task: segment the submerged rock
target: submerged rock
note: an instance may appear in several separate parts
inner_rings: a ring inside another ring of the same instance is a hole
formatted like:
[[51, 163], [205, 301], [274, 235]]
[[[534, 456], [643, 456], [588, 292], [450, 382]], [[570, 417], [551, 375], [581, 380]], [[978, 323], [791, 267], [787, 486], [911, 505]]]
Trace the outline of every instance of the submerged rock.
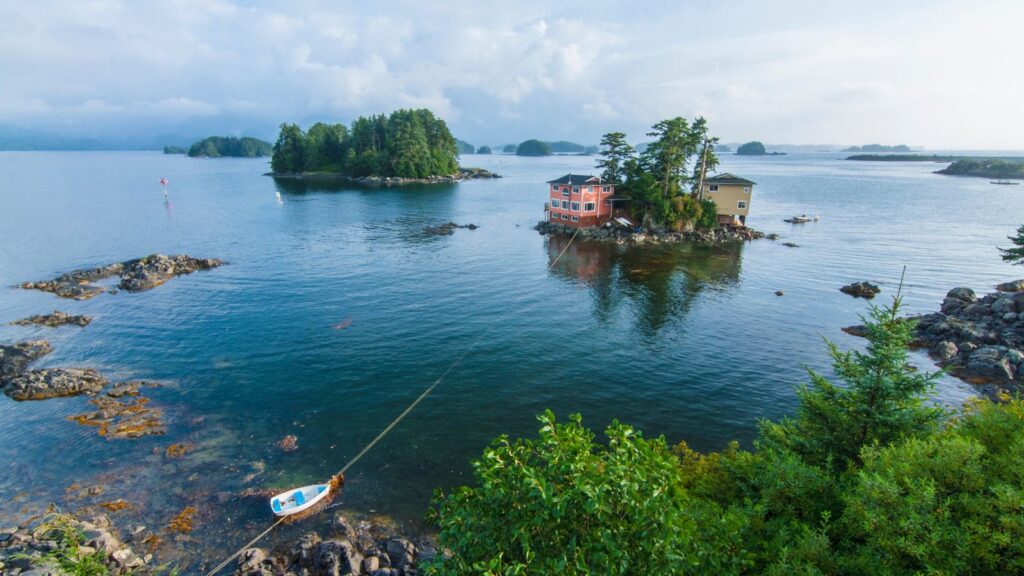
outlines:
[[82, 394], [93, 395], [99, 391], [109, 382], [94, 369], [88, 368], [48, 368], [29, 371], [9, 380], [4, 383], [3, 392], [11, 398], [18, 401], [37, 400], [78, 395]]
[[166, 433], [166, 427], [163, 421], [163, 412], [159, 409], [149, 407], [149, 398], [137, 397], [122, 402], [108, 396], [100, 396], [89, 401], [98, 409], [96, 411], [72, 416], [67, 418], [82, 425], [97, 427], [99, 435], [106, 438], [123, 439], [137, 438], [152, 435], [161, 435]]
[[85, 327], [92, 321], [92, 317], [81, 315], [72, 315], [56, 310], [53, 313], [44, 315], [37, 315], [11, 322], [15, 325], [38, 325], [50, 327], [56, 327], [70, 324]]
[[52, 280], [22, 283], [21, 287], [27, 289], [36, 289], [53, 293], [59, 296], [79, 300], [89, 299], [102, 293], [105, 289], [92, 283], [103, 279], [120, 276], [119, 288], [130, 291], [143, 291], [157, 286], [176, 276], [213, 268], [225, 263], [216, 259], [194, 258], [187, 255], [168, 256], [161, 254], [154, 254], [147, 257], [115, 263], [99, 268], [79, 270], [64, 274]]
[[49, 343], [45, 340], [36, 340], [18, 343], [13, 345], [0, 345], [0, 388], [7, 380], [23, 373], [31, 362], [53, 351]]
[[856, 282], [844, 286], [839, 289], [842, 292], [858, 298], [873, 299], [881, 290], [878, 286], [866, 281]]
[[479, 227], [474, 224], [460, 225], [453, 222], [449, 222], [438, 226], [429, 226], [425, 227], [424, 231], [429, 234], [436, 235], [453, 235], [455, 228], [463, 228], [471, 230], [475, 230]]

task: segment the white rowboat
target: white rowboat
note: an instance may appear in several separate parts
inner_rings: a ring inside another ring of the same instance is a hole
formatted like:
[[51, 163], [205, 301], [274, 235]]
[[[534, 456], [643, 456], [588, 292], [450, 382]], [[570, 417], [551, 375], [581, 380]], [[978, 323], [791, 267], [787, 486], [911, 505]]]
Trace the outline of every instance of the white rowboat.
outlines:
[[323, 499], [329, 494], [331, 488], [329, 484], [316, 484], [286, 491], [273, 497], [270, 502], [273, 513], [277, 516], [287, 516], [298, 513], [310, 508]]

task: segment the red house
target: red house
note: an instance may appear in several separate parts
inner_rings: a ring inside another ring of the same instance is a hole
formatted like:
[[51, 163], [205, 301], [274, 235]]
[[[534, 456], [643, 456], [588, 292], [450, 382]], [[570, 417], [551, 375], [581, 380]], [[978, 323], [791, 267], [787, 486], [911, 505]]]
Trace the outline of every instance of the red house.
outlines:
[[548, 219], [552, 222], [559, 222], [568, 226], [577, 227], [601, 226], [611, 218], [612, 210], [610, 199], [614, 193], [614, 185], [595, 176], [568, 174], [555, 180], [549, 181], [549, 196]]

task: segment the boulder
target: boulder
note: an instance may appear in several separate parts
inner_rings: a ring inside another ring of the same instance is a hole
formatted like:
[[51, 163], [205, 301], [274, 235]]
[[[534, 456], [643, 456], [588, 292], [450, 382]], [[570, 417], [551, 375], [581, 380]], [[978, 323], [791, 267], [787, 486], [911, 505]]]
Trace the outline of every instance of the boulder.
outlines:
[[1024, 279], [1020, 279], [1018, 280], [1012, 281], [1000, 284], [996, 286], [996, 290], [1002, 292], [1008, 292], [1012, 293], [1017, 292], [1024, 292]]
[[0, 386], [9, 379], [22, 374], [30, 363], [43, 356], [52, 352], [52, 348], [46, 340], [35, 340], [9, 345], [0, 345]]
[[959, 352], [958, 346], [950, 341], [946, 340], [938, 343], [931, 350], [931, 354], [942, 361], [947, 361], [957, 356]]
[[336, 576], [352, 574], [359, 574], [362, 568], [363, 557], [351, 542], [345, 539], [336, 539], [322, 542], [318, 545], [315, 561], [315, 573]]
[[963, 376], [981, 381], [997, 381], [1008, 382], [1014, 379], [1014, 371], [1007, 354], [1007, 348], [999, 346], [985, 346], [979, 348], [970, 354], [962, 371]]
[[1017, 313], [1016, 304], [1014, 298], [1010, 296], [1004, 296], [996, 299], [991, 305], [991, 309], [992, 313], [1000, 316], [1009, 313]]
[[389, 557], [391, 566], [402, 569], [412, 565], [416, 556], [416, 549], [412, 542], [403, 538], [392, 538], [387, 541], [386, 546], [386, 550]]
[[878, 286], [866, 281], [862, 281], [849, 284], [840, 288], [841, 292], [848, 294], [854, 297], [858, 297], [868, 299], [874, 298], [881, 290]]
[[947, 294], [945, 298], [950, 298], [969, 303], [973, 303], [977, 301], [977, 297], [975, 293], [971, 288], [963, 287], [952, 288]]
[[49, 368], [30, 371], [7, 381], [2, 391], [11, 398], [18, 401], [47, 399], [56, 397], [73, 396], [82, 394], [93, 395], [100, 391], [109, 381], [94, 369], [88, 368]]

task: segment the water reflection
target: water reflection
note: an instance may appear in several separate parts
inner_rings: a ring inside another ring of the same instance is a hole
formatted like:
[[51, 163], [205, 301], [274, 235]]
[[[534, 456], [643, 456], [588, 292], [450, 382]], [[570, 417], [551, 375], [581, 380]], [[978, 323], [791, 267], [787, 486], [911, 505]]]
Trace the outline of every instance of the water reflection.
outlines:
[[567, 237], [549, 236], [547, 242], [549, 264], [562, 254], [551, 270], [551, 274], [562, 279], [585, 285], [590, 291], [594, 302], [594, 316], [600, 322], [610, 322], [616, 312], [626, 300], [635, 307], [638, 329], [645, 334], [654, 334], [669, 322], [685, 317], [701, 292], [708, 290], [720, 292], [732, 291], [739, 283], [743, 244], [719, 246], [630, 246], [604, 242], [570, 242]]
[[412, 184], [390, 187], [377, 184], [363, 184], [351, 181], [331, 178], [316, 178], [306, 179], [284, 178], [273, 178], [276, 190], [282, 195], [303, 195], [309, 193], [352, 191], [364, 191], [368, 192], [381, 191], [386, 191], [410, 193], [436, 192], [450, 192], [456, 189], [457, 183]]

